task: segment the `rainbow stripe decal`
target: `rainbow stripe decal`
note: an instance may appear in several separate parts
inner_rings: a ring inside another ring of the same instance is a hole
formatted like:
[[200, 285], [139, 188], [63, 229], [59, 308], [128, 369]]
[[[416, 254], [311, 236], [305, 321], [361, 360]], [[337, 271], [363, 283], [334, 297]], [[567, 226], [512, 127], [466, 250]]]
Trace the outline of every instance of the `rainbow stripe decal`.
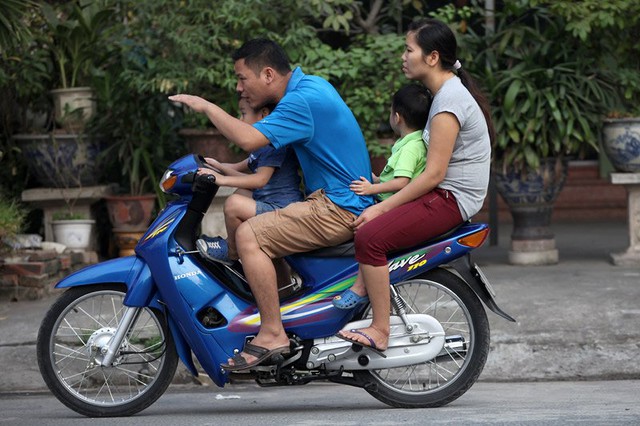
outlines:
[[[280, 307], [281, 317], [285, 328], [316, 322], [325, 319], [331, 315], [331, 310], [334, 309], [331, 301], [334, 296], [339, 293], [352, 286], [356, 278], [355, 274], [346, 279], [333, 284], [310, 294], [304, 295], [297, 299], [295, 299]], [[260, 315], [254, 304], [237, 315], [230, 323], [228, 327], [228, 331], [246, 333], [259, 331], [260, 322]]]

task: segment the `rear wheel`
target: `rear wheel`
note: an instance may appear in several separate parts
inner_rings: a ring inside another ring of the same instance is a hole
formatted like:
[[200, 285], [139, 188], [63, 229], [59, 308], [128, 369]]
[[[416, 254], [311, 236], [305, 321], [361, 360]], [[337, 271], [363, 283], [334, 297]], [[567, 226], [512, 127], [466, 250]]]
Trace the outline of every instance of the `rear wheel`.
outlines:
[[370, 384], [366, 389], [372, 396], [391, 406], [407, 408], [421, 408], [442, 406], [458, 398], [470, 388], [480, 375], [488, 356], [490, 335], [488, 319], [482, 303], [468, 285], [456, 275], [438, 268], [409, 281], [396, 284], [395, 289], [407, 304], [406, 310], [408, 314], [427, 314], [438, 320], [445, 331], [446, 343], [440, 354], [428, 362], [397, 368], [353, 372], [359, 379]]
[[120, 286], [103, 285], [78, 287], [67, 290], [54, 304], [45, 316], [39, 331], [37, 343], [37, 357], [41, 373], [48, 387], [59, 400], [74, 411], [90, 417], [125, 416], [134, 414], [148, 407], [162, 395], [171, 382], [177, 366], [177, 356], [174, 343], [163, 314], [149, 308], [140, 308], [114, 359], [111, 366], [102, 366], [101, 361], [107, 346], [122, 319], [126, 308], [123, 304], [125, 294]]

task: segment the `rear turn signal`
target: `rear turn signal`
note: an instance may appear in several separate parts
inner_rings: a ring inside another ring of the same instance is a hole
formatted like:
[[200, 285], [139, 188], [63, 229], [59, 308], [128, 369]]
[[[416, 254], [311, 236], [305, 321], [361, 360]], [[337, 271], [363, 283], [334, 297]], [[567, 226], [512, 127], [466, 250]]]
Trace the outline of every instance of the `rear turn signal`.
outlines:
[[489, 233], [489, 227], [470, 235], [466, 236], [457, 240], [459, 244], [474, 248], [480, 247], [482, 245]]

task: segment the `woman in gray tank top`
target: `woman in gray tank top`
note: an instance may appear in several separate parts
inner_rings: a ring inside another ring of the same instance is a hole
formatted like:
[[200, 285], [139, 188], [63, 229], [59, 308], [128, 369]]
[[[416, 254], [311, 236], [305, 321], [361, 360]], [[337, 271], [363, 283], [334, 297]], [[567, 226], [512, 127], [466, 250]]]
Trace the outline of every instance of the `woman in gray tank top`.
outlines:
[[355, 234], [356, 258], [360, 263], [358, 276], [353, 286], [339, 297], [352, 299], [353, 304], [341, 303], [352, 308], [370, 299], [373, 312], [373, 319], [370, 327], [359, 330], [339, 332], [340, 337], [382, 350], [388, 346], [390, 304], [389, 273], [386, 253], [413, 246], [447, 231], [463, 222], [479, 211], [487, 191], [493, 130], [487, 101], [457, 59], [457, 46], [455, 36], [446, 24], [433, 18], [411, 23], [406, 38], [405, 50], [402, 56], [403, 72], [409, 79], [419, 81], [427, 87], [434, 97], [423, 138], [428, 147], [426, 170], [391, 197], [366, 209], [354, 222]]

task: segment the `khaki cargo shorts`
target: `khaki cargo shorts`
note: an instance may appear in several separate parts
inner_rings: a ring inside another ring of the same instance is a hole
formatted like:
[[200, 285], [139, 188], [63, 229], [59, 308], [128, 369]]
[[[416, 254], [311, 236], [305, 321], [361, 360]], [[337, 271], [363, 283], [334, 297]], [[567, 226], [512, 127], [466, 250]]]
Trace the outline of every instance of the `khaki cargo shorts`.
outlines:
[[251, 227], [262, 250], [271, 258], [279, 258], [291, 254], [304, 252], [340, 244], [353, 238], [353, 230], [350, 226], [355, 219], [356, 215], [335, 205], [325, 194], [323, 190], [318, 190], [311, 194], [305, 201], [293, 203], [284, 208], [258, 215], [247, 221]]

